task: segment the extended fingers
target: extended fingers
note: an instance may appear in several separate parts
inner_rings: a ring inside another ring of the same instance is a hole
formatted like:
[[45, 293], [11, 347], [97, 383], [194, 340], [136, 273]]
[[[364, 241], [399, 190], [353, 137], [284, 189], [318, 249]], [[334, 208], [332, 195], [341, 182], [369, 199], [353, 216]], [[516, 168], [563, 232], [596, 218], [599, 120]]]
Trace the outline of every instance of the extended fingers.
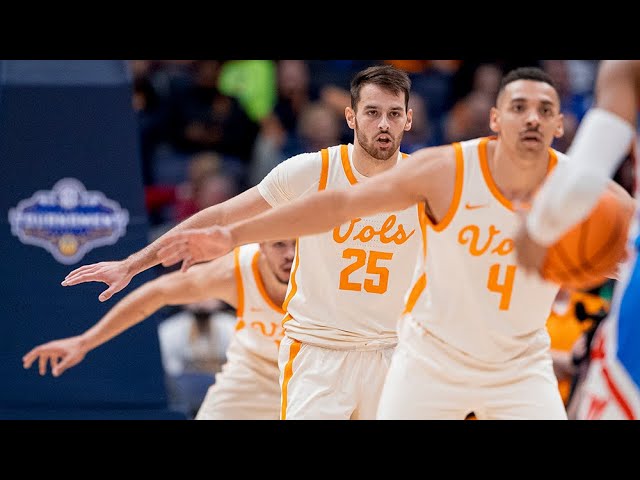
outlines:
[[52, 373], [55, 378], [59, 376], [70, 367], [72, 366], [72, 356], [68, 356], [59, 361], [59, 363], [56, 359], [56, 363], [55, 367], [52, 363]]
[[47, 367], [48, 355], [44, 354], [41, 354], [39, 358], [39, 374], [42, 376], [46, 375]]
[[40, 348], [36, 347], [23, 356], [23, 367], [26, 369], [30, 368], [35, 359], [38, 358], [40, 352]]
[[81, 283], [92, 281], [98, 281], [102, 282], [107, 283], [103, 278], [100, 272], [88, 271], [90, 272], [80, 273], [69, 277], [64, 280], [61, 284], [63, 286], [72, 286]]
[[114, 295], [112, 294], [114, 294], [121, 290], [115, 284], [110, 286], [107, 290], [103, 291], [99, 296], [99, 301], [103, 302], [109, 299]]
[[91, 264], [89, 265], [85, 265], [78, 268], [70, 272], [66, 275], [65, 279], [75, 276], [79, 274], [85, 273], [97, 270], [99, 267], [100, 269], [100, 264]]

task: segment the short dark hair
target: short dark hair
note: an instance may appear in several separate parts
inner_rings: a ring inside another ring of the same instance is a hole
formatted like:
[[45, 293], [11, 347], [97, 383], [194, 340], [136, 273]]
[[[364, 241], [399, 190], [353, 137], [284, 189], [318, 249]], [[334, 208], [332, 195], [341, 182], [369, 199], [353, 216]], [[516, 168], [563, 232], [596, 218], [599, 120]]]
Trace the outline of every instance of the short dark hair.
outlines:
[[554, 81], [547, 72], [537, 67], [520, 67], [510, 71], [505, 75], [503, 77], [501, 81], [497, 96], [498, 99], [508, 84], [518, 80], [530, 80], [537, 81], [549, 84], [557, 93], [557, 88]]
[[395, 94], [404, 93], [405, 97], [405, 109], [408, 110], [408, 106], [411, 84], [411, 80], [406, 72], [390, 65], [385, 64], [369, 67], [357, 73], [351, 82], [351, 86], [350, 90], [351, 96], [351, 107], [355, 110], [360, 98], [360, 92], [363, 86], [373, 84], [390, 91]]

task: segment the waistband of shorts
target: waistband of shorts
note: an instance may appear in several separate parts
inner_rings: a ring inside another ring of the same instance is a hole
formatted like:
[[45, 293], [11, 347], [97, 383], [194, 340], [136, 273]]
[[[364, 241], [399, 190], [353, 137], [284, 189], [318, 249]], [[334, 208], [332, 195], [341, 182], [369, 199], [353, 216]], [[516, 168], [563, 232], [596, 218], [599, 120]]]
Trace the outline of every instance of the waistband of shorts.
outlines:
[[304, 340], [300, 340], [289, 334], [285, 334], [285, 338], [298, 342], [302, 344], [329, 350], [342, 351], [378, 351], [396, 348], [397, 342], [391, 343], [378, 343], [376, 342], [364, 343], [360, 345], [354, 345], [342, 346], [338, 344], [326, 344]]

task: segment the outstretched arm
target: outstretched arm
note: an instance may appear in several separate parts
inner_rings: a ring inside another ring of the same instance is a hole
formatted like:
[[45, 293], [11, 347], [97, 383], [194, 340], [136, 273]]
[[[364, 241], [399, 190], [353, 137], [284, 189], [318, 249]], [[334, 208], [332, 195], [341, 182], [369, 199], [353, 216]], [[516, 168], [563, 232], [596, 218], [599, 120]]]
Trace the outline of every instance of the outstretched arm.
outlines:
[[257, 187], [252, 188], [225, 202], [207, 208], [197, 213], [179, 224], [146, 247], [123, 260], [119, 261], [102, 262], [83, 266], [70, 272], [62, 282], [62, 286], [70, 286], [82, 283], [96, 281], [105, 283], [110, 287], [100, 294], [99, 298], [101, 302], [108, 300], [113, 295], [126, 287], [134, 276], [152, 267], [160, 262], [157, 256], [158, 251], [164, 238], [171, 234], [185, 230], [215, 225], [226, 225], [253, 216], [270, 208], [270, 206], [258, 191]]
[[69, 368], [81, 362], [88, 352], [103, 344], [133, 326], [147, 318], [164, 306], [192, 303], [211, 298], [218, 298], [233, 306], [237, 304], [237, 292], [234, 274], [233, 254], [228, 255], [209, 263], [199, 265], [186, 273], [175, 272], [164, 275], [139, 287], [120, 301], [96, 324], [80, 335], [56, 340], [35, 347], [23, 357], [23, 368], [30, 368], [35, 360], [39, 359], [39, 371], [42, 376], [46, 374], [48, 361], [50, 363], [52, 374], [57, 377]]
[[309, 194], [289, 203], [265, 212], [253, 218], [234, 223], [226, 227], [215, 227], [173, 235], [164, 239], [162, 247], [158, 253], [164, 265], [169, 266], [183, 259], [183, 269], [194, 263], [193, 252], [197, 250], [206, 250], [208, 256], [218, 256], [230, 251], [233, 247], [249, 243], [283, 239], [325, 232], [354, 218], [368, 216], [376, 213], [402, 210], [428, 198], [433, 211], [433, 200], [440, 212], [446, 210], [450, 204], [455, 174], [455, 162], [443, 154], [449, 147], [438, 147], [419, 151], [387, 171], [345, 190], [327, 190]]
[[293, 202], [265, 212], [253, 218], [234, 223], [229, 226], [233, 246], [262, 241], [270, 241], [315, 234], [325, 232], [354, 218], [367, 216], [382, 212], [388, 212], [402, 210], [419, 202], [422, 198], [421, 193], [411, 188], [412, 181], [410, 176], [413, 172], [408, 160], [397, 166], [384, 173], [371, 178], [366, 182], [357, 184], [352, 188], [341, 190], [328, 190], [314, 193]]

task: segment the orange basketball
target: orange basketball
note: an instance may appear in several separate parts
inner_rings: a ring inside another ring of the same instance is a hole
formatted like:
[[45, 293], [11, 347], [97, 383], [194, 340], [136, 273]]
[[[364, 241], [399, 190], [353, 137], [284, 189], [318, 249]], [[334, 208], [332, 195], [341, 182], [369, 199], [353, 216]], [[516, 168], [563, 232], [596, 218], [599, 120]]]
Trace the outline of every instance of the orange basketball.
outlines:
[[616, 272], [618, 265], [626, 256], [627, 237], [629, 228], [635, 209], [635, 202], [623, 193], [619, 194], [606, 190], [587, 218], [569, 231], [555, 244], [549, 248], [543, 264], [542, 277], [565, 287], [578, 290], [590, 289], [603, 283], [608, 276]]

